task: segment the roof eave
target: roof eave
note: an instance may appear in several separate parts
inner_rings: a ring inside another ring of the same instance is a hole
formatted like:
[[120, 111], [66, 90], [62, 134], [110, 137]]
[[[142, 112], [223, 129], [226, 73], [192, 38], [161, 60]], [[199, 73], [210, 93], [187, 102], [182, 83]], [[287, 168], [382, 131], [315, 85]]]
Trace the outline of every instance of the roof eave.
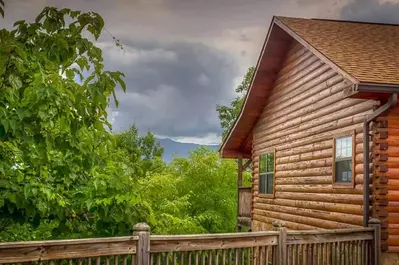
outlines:
[[231, 156], [225, 155], [225, 153], [224, 149], [226, 145], [226, 143], [230, 140], [231, 136], [239, 121], [242, 115], [245, 108], [254, 83], [255, 77], [259, 69], [259, 66], [265, 50], [265, 48], [269, 38], [277, 17], [273, 16], [272, 20], [269, 27], [268, 32], [266, 36], [259, 56], [257, 62], [256, 66], [255, 71], [252, 77], [249, 89], [248, 90], [243, 104], [239, 114], [236, 118], [234, 124], [230, 129], [226, 137], [223, 141], [218, 151], [219, 151], [221, 158], [238, 158], [238, 156]]

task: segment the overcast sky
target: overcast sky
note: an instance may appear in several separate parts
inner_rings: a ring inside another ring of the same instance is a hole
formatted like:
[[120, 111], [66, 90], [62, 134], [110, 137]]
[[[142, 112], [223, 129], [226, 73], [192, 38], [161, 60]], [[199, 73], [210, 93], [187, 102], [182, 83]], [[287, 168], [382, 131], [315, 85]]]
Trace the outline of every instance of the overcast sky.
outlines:
[[32, 20], [46, 6], [68, 7], [72, 9], [98, 12], [104, 17], [106, 29], [119, 39], [124, 47], [123, 51], [115, 47], [112, 38], [104, 32], [97, 45], [103, 49], [106, 69], [123, 71], [126, 75], [127, 93], [118, 92], [120, 108], [110, 107], [109, 115], [112, 122], [114, 131], [123, 131], [134, 123], [143, 132], [149, 130], [161, 137], [166, 137], [185, 142], [208, 143], [220, 143], [221, 130], [215, 108], [217, 104], [228, 104], [234, 96], [234, 89], [248, 68], [256, 63], [263, 42], [273, 15], [361, 20], [395, 23], [399, 22], [399, 0], [213, 0], [6, 0], [6, 19], [0, 19], [0, 28], [5, 27], [9, 28], [17, 20]]

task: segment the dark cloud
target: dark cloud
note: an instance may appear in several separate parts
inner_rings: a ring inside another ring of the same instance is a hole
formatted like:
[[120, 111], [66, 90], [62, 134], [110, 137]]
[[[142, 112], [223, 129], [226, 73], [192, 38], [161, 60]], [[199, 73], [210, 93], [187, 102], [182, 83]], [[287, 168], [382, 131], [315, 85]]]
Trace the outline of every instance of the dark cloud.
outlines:
[[167, 44], [141, 42], [131, 43], [124, 39], [124, 51], [111, 48], [111, 44], [101, 44], [104, 48], [107, 68], [118, 69], [125, 73], [128, 88], [126, 93], [118, 92], [120, 103], [119, 109], [111, 106], [114, 129], [118, 131], [126, 129], [134, 122], [139, 128], [153, 131], [160, 135], [165, 135], [171, 137], [183, 137], [204, 136], [209, 133], [220, 133], [221, 131], [215, 108], [217, 104], [228, 102], [232, 95], [231, 90], [233, 83], [231, 77], [237, 75], [237, 68], [232, 57], [226, 53], [202, 44], [197, 44], [182, 42]]
[[343, 7], [341, 11], [341, 18], [343, 19], [359, 21], [373, 22], [386, 23], [391, 23], [395, 24], [399, 23], [399, 4], [397, 1], [396, 3], [385, 1], [387, 2], [382, 2], [378, 0], [356, 0]]
[[303, 17], [324, 17], [334, 11], [339, 10], [335, 1], [349, 1], [345, 0], [205, 0], [198, 1], [192, 0], [67, 0], [6, 0], [6, 20], [0, 19], [0, 26], [10, 28], [14, 21], [24, 19], [31, 20], [46, 6], [67, 7], [77, 10], [98, 12], [103, 16], [107, 30], [120, 39], [125, 48], [124, 52], [114, 47], [111, 37], [105, 32], [98, 45], [103, 49], [106, 69], [125, 71], [128, 90], [126, 94], [118, 93], [120, 104], [117, 110], [114, 105], [110, 107], [110, 118], [114, 125], [114, 130], [120, 131], [135, 123], [141, 131], [150, 130], [158, 135], [181, 138], [214, 139], [221, 131], [217, 114], [215, 110], [216, 104], [227, 104], [234, 96], [234, 88], [240, 81], [248, 67], [255, 64], [273, 15], [279, 15]]

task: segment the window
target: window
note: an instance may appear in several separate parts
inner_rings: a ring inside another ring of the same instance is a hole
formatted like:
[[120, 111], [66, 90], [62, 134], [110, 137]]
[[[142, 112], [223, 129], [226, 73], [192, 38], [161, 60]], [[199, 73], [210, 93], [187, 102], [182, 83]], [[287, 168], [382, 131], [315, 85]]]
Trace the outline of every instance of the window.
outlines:
[[334, 147], [335, 148], [334, 153], [334, 166], [333, 170], [334, 176], [334, 182], [339, 183], [352, 183], [352, 165], [353, 161], [352, 160], [353, 140], [352, 136], [346, 136], [344, 137], [335, 138]]
[[260, 156], [259, 173], [259, 193], [264, 194], [273, 194], [274, 190], [274, 153], [269, 153]]

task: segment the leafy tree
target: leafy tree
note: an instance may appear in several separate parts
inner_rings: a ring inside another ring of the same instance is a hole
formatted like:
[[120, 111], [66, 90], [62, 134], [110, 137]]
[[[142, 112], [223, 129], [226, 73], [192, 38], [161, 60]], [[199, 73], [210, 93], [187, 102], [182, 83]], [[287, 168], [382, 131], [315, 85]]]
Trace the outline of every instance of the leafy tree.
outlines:
[[230, 232], [235, 231], [237, 216], [237, 191], [236, 164], [231, 160], [222, 160], [216, 151], [200, 147], [192, 152], [188, 158], [175, 158], [170, 165], [170, 170], [175, 177], [181, 178], [182, 183], [178, 187], [180, 196], [189, 195], [189, 216], [193, 216], [205, 231], [209, 233], [226, 232]]
[[[122, 189], [127, 180], [117, 182], [112, 177], [124, 175], [117, 162], [109, 159], [109, 150], [113, 148], [114, 140], [105, 127], [109, 126], [106, 109], [118, 83], [125, 90], [122, 72], [104, 71], [102, 52], [89, 40], [82, 36], [87, 33], [96, 39], [100, 36], [104, 23], [100, 15], [92, 12], [86, 13], [64, 9], [46, 7], [31, 24], [23, 21], [15, 22], [13, 31], [0, 30], [0, 201], [1, 229], [13, 224], [17, 221], [37, 227], [46, 220], [55, 223], [57, 234], [76, 228], [77, 219], [89, 220], [94, 217], [87, 213], [94, 211], [103, 217], [107, 215], [106, 203], [99, 201], [89, 206], [94, 194], [83, 188], [89, 183], [98, 191], [106, 185]], [[75, 78], [80, 78], [81, 83], [76, 82]]]
[[250, 86], [255, 69], [254, 67], [250, 67], [244, 77], [240, 85], [236, 89], [237, 96], [233, 100], [228, 106], [222, 105], [218, 105], [216, 108], [217, 112], [218, 110], [221, 126], [224, 130], [222, 134], [223, 140], [227, 135], [230, 129], [233, 125], [240, 112], [245, 99], [246, 94]]
[[9, 241], [121, 235], [130, 234], [133, 224], [143, 221], [149, 223], [155, 233], [190, 233], [234, 231], [236, 219], [236, 165], [231, 161], [222, 161], [216, 152], [201, 148], [192, 152], [188, 158], [177, 158], [169, 165], [165, 165], [161, 158], [163, 151], [153, 134], [140, 135], [134, 126], [125, 132], [118, 134], [109, 134], [106, 110], [112, 98], [117, 102], [114, 92], [115, 86], [120, 85], [124, 90], [123, 73], [104, 71], [102, 52], [88, 39], [82, 36], [90, 35], [95, 39], [99, 38], [104, 22], [98, 14], [49, 7], [44, 9], [33, 23], [18, 21], [12, 31], [0, 30], [0, 127], [0, 241]]
[[155, 137], [151, 132], [147, 132], [144, 136], [139, 134], [137, 128], [133, 125], [126, 131], [122, 133], [115, 135], [116, 139], [116, 144], [117, 148], [122, 149], [126, 151], [126, 163], [129, 164], [129, 168], [132, 170], [131, 174], [136, 176], [137, 178], [141, 178], [145, 176], [150, 173], [161, 170], [164, 166], [164, 162], [162, 161], [163, 149]]

